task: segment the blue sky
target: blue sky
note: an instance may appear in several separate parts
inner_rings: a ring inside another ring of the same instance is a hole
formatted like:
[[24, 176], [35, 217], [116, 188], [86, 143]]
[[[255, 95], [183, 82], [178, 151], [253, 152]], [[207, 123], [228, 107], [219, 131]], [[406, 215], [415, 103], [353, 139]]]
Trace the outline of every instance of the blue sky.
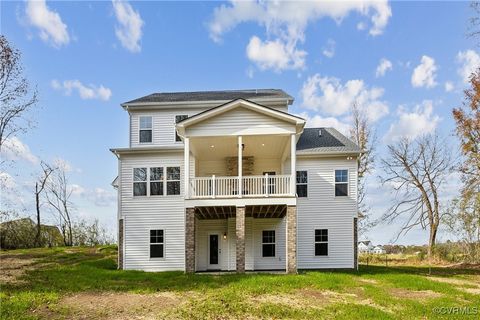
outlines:
[[[116, 201], [110, 183], [116, 174], [116, 160], [108, 148], [128, 145], [128, 117], [118, 104], [153, 92], [255, 88], [281, 88], [296, 98], [290, 112], [307, 117], [310, 126], [334, 126], [345, 132], [349, 126], [348, 108], [352, 101], [358, 100], [378, 131], [378, 156], [384, 155], [386, 144], [402, 136], [414, 137], [435, 130], [445, 136], [452, 136], [454, 126], [450, 109], [461, 104], [465, 75], [480, 63], [474, 40], [467, 38], [468, 20], [473, 14], [468, 2], [422, 2], [288, 3], [172, 2], [2, 1], [0, 30], [21, 53], [26, 75], [32, 84], [37, 86], [40, 95], [39, 108], [35, 113], [37, 127], [11, 143], [18, 152], [7, 152], [1, 156], [17, 160], [15, 165], [7, 168], [10, 184], [2, 192], [4, 204], [13, 202], [30, 212], [32, 176], [38, 169], [38, 160], [62, 159], [71, 165], [71, 182], [76, 188], [75, 202], [79, 216], [96, 217], [113, 231], [115, 227]], [[391, 202], [390, 193], [379, 187], [374, 173], [369, 180], [370, 202], [373, 216], [379, 216]], [[366, 237], [377, 243], [390, 242], [398, 224], [373, 229]], [[399, 239], [399, 243], [419, 243], [426, 239], [426, 232], [417, 230]], [[452, 182], [445, 198], [455, 193], [459, 183]]]

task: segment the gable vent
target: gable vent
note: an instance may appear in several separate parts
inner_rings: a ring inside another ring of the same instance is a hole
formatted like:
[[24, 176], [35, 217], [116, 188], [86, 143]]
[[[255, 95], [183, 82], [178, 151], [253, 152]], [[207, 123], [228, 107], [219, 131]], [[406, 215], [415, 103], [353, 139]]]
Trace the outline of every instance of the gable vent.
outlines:
[[318, 136], [321, 137], [322, 135], [322, 131], [320, 128], [318, 131]]

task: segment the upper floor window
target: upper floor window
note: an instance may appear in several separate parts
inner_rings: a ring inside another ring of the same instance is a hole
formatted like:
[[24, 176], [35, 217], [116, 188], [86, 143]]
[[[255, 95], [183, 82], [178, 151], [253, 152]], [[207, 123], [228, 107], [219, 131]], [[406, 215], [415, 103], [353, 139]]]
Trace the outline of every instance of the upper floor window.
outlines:
[[133, 196], [158, 196], [165, 195], [165, 188], [167, 195], [180, 195], [180, 167], [167, 167], [165, 172], [165, 167], [153, 167], [149, 168], [133, 168]]
[[153, 258], [163, 258], [164, 256], [164, 230], [150, 230], [150, 257]]
[[315, 256], [328, 256], [328, 229], [315, 229]]
[[335, 196], [348, 196], [348, 170], [335, 170]]
[[275, 257], [275, 230], [264, 230], [262, 233], [262, 257]]
[[134, 196], [146, 196], [147, 194], [147, 168], [134, 168], [133, 189]]
[[[177, 123], [189, 117], [187, 116], [189, 115], [176, 115], [175, 118], [175, 123]], [[175, 129], [175, 141], [177, 142], [181, 141], [180, 135], [179, 137], [177, 133]]]
[[151, 143], [152, 141], [152, 117], [150, 116], [140, 116], [139, 119], [139, 143]]
[[296, 174], [296, 192], [298, 197], [307, 197], [308, 195], [308, 176], [307, 171], [297, 171]]
[[167, 195], [179, 195], [180, 193], [180, 167], [168, 167], [167, 170]]
[[150, 168], [150, 195], [163, 195], [164, 193], [163, 189], [164, 172], [163, 167], [153, 167], [155, 168]]

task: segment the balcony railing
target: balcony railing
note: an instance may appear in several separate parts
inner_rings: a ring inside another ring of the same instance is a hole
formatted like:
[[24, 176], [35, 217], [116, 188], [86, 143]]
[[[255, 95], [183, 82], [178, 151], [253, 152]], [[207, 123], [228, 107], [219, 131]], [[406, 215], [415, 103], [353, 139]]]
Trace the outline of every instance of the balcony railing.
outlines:
[[291, 192], [290, 175], [270, 175], [266, 174], [261, 176], [242, 176], [242, 188], [241, 195], [239, 195], [239, 177], [234, 176], [232, 177], [213, 176], [209, 177], [196, 177], [190, 179], [190, 198], [223, 198], [246, 197], [269, 197], [290, 196], [294, 193]]

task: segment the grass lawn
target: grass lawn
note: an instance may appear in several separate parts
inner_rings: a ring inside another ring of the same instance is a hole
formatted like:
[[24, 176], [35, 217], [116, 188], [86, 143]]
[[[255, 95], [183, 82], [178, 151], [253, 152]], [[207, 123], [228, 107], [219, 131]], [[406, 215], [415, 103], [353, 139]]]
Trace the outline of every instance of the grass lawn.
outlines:
[[92, 248], [61, 248], [6, 251], [0, 254], [0, 318], [5, 319], [223, 319], [393, 319], [480, 318], [480, 270], [443, 268], [439, 267], [433, 268], [431, 277], [427, 275], [428, 269], [424, 267], [401, 267], [361, 266], [360, 271], [310, 271], [294, 275], [264, 274], [188, 275], [178, 272], [152, 273], [116, 270], [116, 249], [112, 247]]

